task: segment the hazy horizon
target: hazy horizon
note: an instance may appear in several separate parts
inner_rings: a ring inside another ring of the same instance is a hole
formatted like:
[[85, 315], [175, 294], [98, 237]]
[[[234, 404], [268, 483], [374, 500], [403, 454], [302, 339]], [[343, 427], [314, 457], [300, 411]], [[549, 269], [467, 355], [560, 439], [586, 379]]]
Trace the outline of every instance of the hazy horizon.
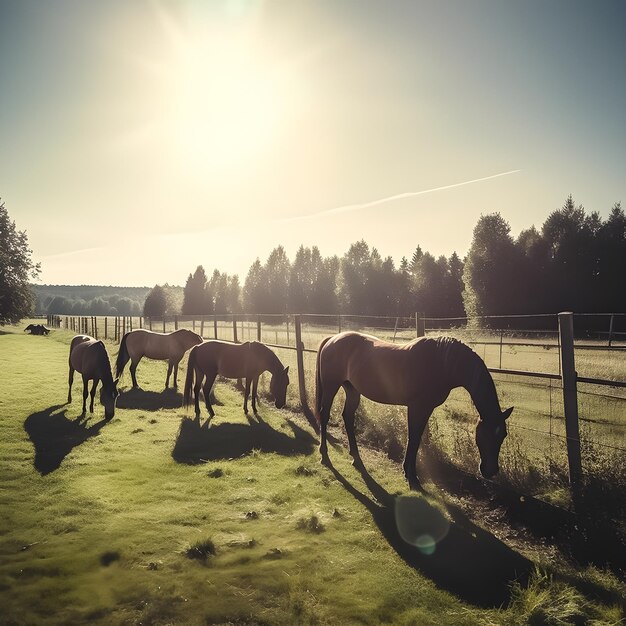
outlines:
[[324, 256], [343, 253], [361, 237], [397, 263], [418, 245], [436, 255], [466, 254], [479, 215], [499, 211], [516, 234], [534, 224], [538, 226], [572, 194], [577, 203], [606, 217], [615, 202], [626, 200], [625, 40], [626, 5], [615, 0], [591, 4], [580, 0], [507, 4], [487, 0], [436, 2], [364, 2], [227, 0], [215, 3], [146, 1], [94, 3], [65, 0], [51, 4], [0, 0], [0, 76], [3, 94], [0, 123], [5, 148], [0, 155], [0, 195], [18, 229], [27, 231], [34, 258], [43, 264], [39, 284], [149, 286], [159, 283], [182, 285], [197, 265], [245, 277], [251, 263], [282, 244], [292, 260], [299, 245], [317, 245]]

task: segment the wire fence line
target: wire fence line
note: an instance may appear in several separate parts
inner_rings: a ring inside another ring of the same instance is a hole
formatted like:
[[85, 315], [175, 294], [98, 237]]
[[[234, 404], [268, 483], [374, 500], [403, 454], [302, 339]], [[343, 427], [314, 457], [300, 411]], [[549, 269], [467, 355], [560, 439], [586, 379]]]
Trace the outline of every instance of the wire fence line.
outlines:
[[[308, 399], [314, 396], [313, 364], [308, 360], [305, 368], [304, 357], [316, 354], [320, 342], [324, 337], [347, 330], [360, 330], [396, 342], [407, 342], [417, 337], [444, 334], [460, 339], [479, 353], [498, 382], [510, 396], [519, 397], [528, 423], [511, 423], [512, 428], [548, 438], [551, 451], [553, 439], [578, 448], [568, 460], [571, 481], [576, 482], [580, 469], [580, 445], [592, 445], [621, 454], [626, 453], [626, 444], [621, 443], [626, 436], [626, 367], [626, 333], [612, 333], [600, 344], [600, 334], [573, 333], [575, 315], [567, 317], [572, 329], [569, 347], [577, 366], [566, 382], [563, 364], [563, 340], [558, 315], [506, 316], [510, 320], [520, 318], [542, 324], [545, 328], [486, 328], [467, 318], [427, 318], [417, 312], [414, 316], [396, 317], [314, 314], [251, 314], [188, 316], [174, 316], [169, 318], [48, 316], [48, 324], [118, 342], [130, 330], [145, 328], [159, 332], [170, 332], [182, 328], [192, 329], [204, 338], [236, 342], [258, 340], [275, 349], [294, 355], [298, 376], [298, 394], [293, 399], [300, 402], [302, 409], [311, 413]], [[574, 419], [564, 400], [566, 387], [573, 386], [576, 403]], [[616, 414], [613, 421], [590, 419], [585, 414], [598, 411]], [[615, 318], [623, 314], [606, 314], [599, 317], [614, 324]], [[540, 403], [537, 399], [544, 389], [549, 397]], [[568, 419], [575, 422], [577, 428], [566, 427]], [[578, 417], [578, 405], [582, 405], [582, 416]], [[585, 431], [579, 432], [579, 421]], [[489, 316], [493, 320], [503, 316]], [[552, 397], [558, 391], [558, 400]], [[540, 428], [544, 419], [546, 428]]]

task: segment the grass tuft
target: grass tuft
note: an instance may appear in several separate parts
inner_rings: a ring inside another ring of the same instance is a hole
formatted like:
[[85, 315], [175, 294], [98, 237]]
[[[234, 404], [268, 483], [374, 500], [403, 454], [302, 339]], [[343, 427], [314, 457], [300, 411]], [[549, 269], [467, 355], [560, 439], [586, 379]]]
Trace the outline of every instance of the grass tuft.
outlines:
[[307, 518], [302, 518], [298, 520], [297, 525], [298, 529], [307, 531], [315, 534], [319, 534], [325, 531], [325, 526], [317, 516], [318, 515], [312, 515]]
[[100, 562], [102, 566], [108, 567], [112, 563], [119, 560], [120, 556], [119, 552], [115, 551], [108, 551], [103, 553], [100, 557]]
[[207, 538], [194, 544], [186, 550], [186, 555], [188, 558], [202, 561], [206, 561], [210, 556], [214, 556], [216, 553], [216, 549], [214, 543], [211, 539]]

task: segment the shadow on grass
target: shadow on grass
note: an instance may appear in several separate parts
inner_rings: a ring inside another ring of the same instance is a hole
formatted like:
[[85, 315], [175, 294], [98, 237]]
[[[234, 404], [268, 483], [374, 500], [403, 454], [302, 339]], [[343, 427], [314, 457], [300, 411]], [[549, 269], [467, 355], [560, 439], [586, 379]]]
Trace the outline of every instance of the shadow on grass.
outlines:
[[167, 388], [160, 392], [150, 391], [132, 388], [121, 392], [117, 400], [117, 408], [124, 409], [141, 409], [149, 411], [157, 411], [163, 409], [172, 409], [181, 408], [183, 401], [183, 395], [173, 388]]
[[182, 420], [172, 456], [177, 462], [191, 464], [217, 460], [232, 459], [250, 454], [254, 449], [263, 452], [272, 452], [287, 456], [312, 453], [317, 441], [311, 434], [290, 420], [286, 422], [292, 431], [293, 436], [277, 431], [259, 417], [257, 421], [248, 416], [249, 424], [235, 423], [222, 423], [211, 427], [208, 420], [201, 424], [200, 419], [182, 418]]
[[455, 595], [464, 601], [485, 608], [506, 606], [511, 598], [511, 586], [515, 581], [525, 586], [535, 566], [532, 562], [511, 549], [493, 535], [476, 526], [456, 507], [447, 507], [451, 521], [421, 496], [393, 496], [377, 483], [365, 469], [358, 470], [375, 500], [357, 490], [337, 469], [330, 464], [329, 468], [344, 489], [370, 511], [374, 521], [389, 544], [406, 563], [429, 578], [439, 587]]
[[501, 507], [510, 523], [523, 525], [536, 537], [547, 538], [577, 562], [586, 565], [590, 564], [600, 567], [608, 567], [622, 577], [626, 560], [626, 545], [623, 532], [597, 507], [600, 499], [591, 501], [586, 508], [579, 505], [577, 514], [552, 505], [532, 496], [524, 495], [512, 488], [500, 483], [483, 480], [462, 470], [442, 457], [434, 448], [425, 445], [420, 451], [419, 461], [421, 474], [428, 476], [438, 485], [450, 493], [459, 496], [470, 496], [489, 503], [492, 508]]
[[103, 419], [89, 426], [82, 416], [72, 420], [66, 417], [67, 409], [57, 413], [64, 405], [54, 405], [42, 411], [31, 414], [24, 422], [24, 428], [33, 443], [35, 450], [34, 467], [41, 475], [46, 475], [58, 469], [66, 456], [76, 447], [92, 437], [96, 436], [108, 421]]

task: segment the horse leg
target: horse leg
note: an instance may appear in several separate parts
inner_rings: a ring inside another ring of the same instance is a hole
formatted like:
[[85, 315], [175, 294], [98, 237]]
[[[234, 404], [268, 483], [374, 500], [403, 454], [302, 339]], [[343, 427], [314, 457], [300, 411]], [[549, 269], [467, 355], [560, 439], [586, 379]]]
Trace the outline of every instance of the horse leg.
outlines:
[[205, 383], [203, 388], [205, 399], [206, 406], [209, 413], [210, 418], [214, 417], [215, 413], [210, 402], [210, 392], [217, 375], [216, 371], [215, 373], [211, 372], [210, 374], [207, 374]]
[[323, 387], [321, 393], [321, 401], [319, 410], [320, 422], [320, 443], [319, 448], [321, 459], [321, 463], [325, 465], [330, 465], [330, 460], [328, 456], [327, 439], [327, 426], [329, 419], [333, 400], [340, 386], [339, 384], [334, 383], [332, 384], [327, 384], [325, 390]]
[[165, 386], [166, 390], [169, 386], [169, 381], [170, 377], [173, 367], [173, 363], [170, 359], [168, 362], [168, 367], [166, 381]]
[[349, 453], [353, 458], [353, 465], [358, 466], [362, 466], [362, 461], [359, 454], [356, 440], [354, 422], [355, 424], [355, 414], [360, 402], [360, 393], [349, 383], [345, 383], [343, 386], [346, 396], [343, 412], [342, 414], [349, 442]]
[[199, 395], [202, 384], [202, 381], [204, 377], [200, 371], [196, 370], [195, 375], [195, 381], [193, 389], [194, 398], [195, 414], [196, 418], [200, 418]]
[[68, 398], [67, 402], [68, 404], [72, 402], [72, 389], [74, 373], [74, 369], [70, 364], [69, 375], [69, 385]]
[[93, 381], [92, 387], [90, 395], [91, 399], [90, 402], [90, 412], [93, 413], [94, 409], [94, 399], [96, 391], [96, 388], [99, 382], [99, 379], [95, 378]]
[[178, 367], [180, 360], [174, 363], [174, 379], [173, 386], [176, 390], [178, 387], [177, 381]]
[[258, 400], [257, 395], [259, 376], [255, 376], [252, 382], [252, 405], [253, 411], [256, 416], [257, 413], [257, 402]]
[[129, 368], [130, 370], [132, 380], [133, 388], [139, 388], [136, 376], [136, 370], [140, 360], [139, 358], [136, 362], [132, 360], [131, 359], [131, 364]]
[[250, 392], [251, 382], [250, 378], [246, 377], [245, 381], [244, 398], [244, 402], [243, 409], [244, 407], [244, 412], [247, 416], [248, 412], [248, 400]]
[[88, 394], [88, 382], [87, 378], [83, 375], [83, 403], [82, 410], [83, 416], [86, 412], [86, 402]]
[[404, 473], [411, 490], [421, 490], [421, 484], [417, 476], [416, 466], [417, 454], [422, 436], [432, 410], [416, 405], [412, 405], [408, 407], [408, 438], [405, 456], [403, 464]]

